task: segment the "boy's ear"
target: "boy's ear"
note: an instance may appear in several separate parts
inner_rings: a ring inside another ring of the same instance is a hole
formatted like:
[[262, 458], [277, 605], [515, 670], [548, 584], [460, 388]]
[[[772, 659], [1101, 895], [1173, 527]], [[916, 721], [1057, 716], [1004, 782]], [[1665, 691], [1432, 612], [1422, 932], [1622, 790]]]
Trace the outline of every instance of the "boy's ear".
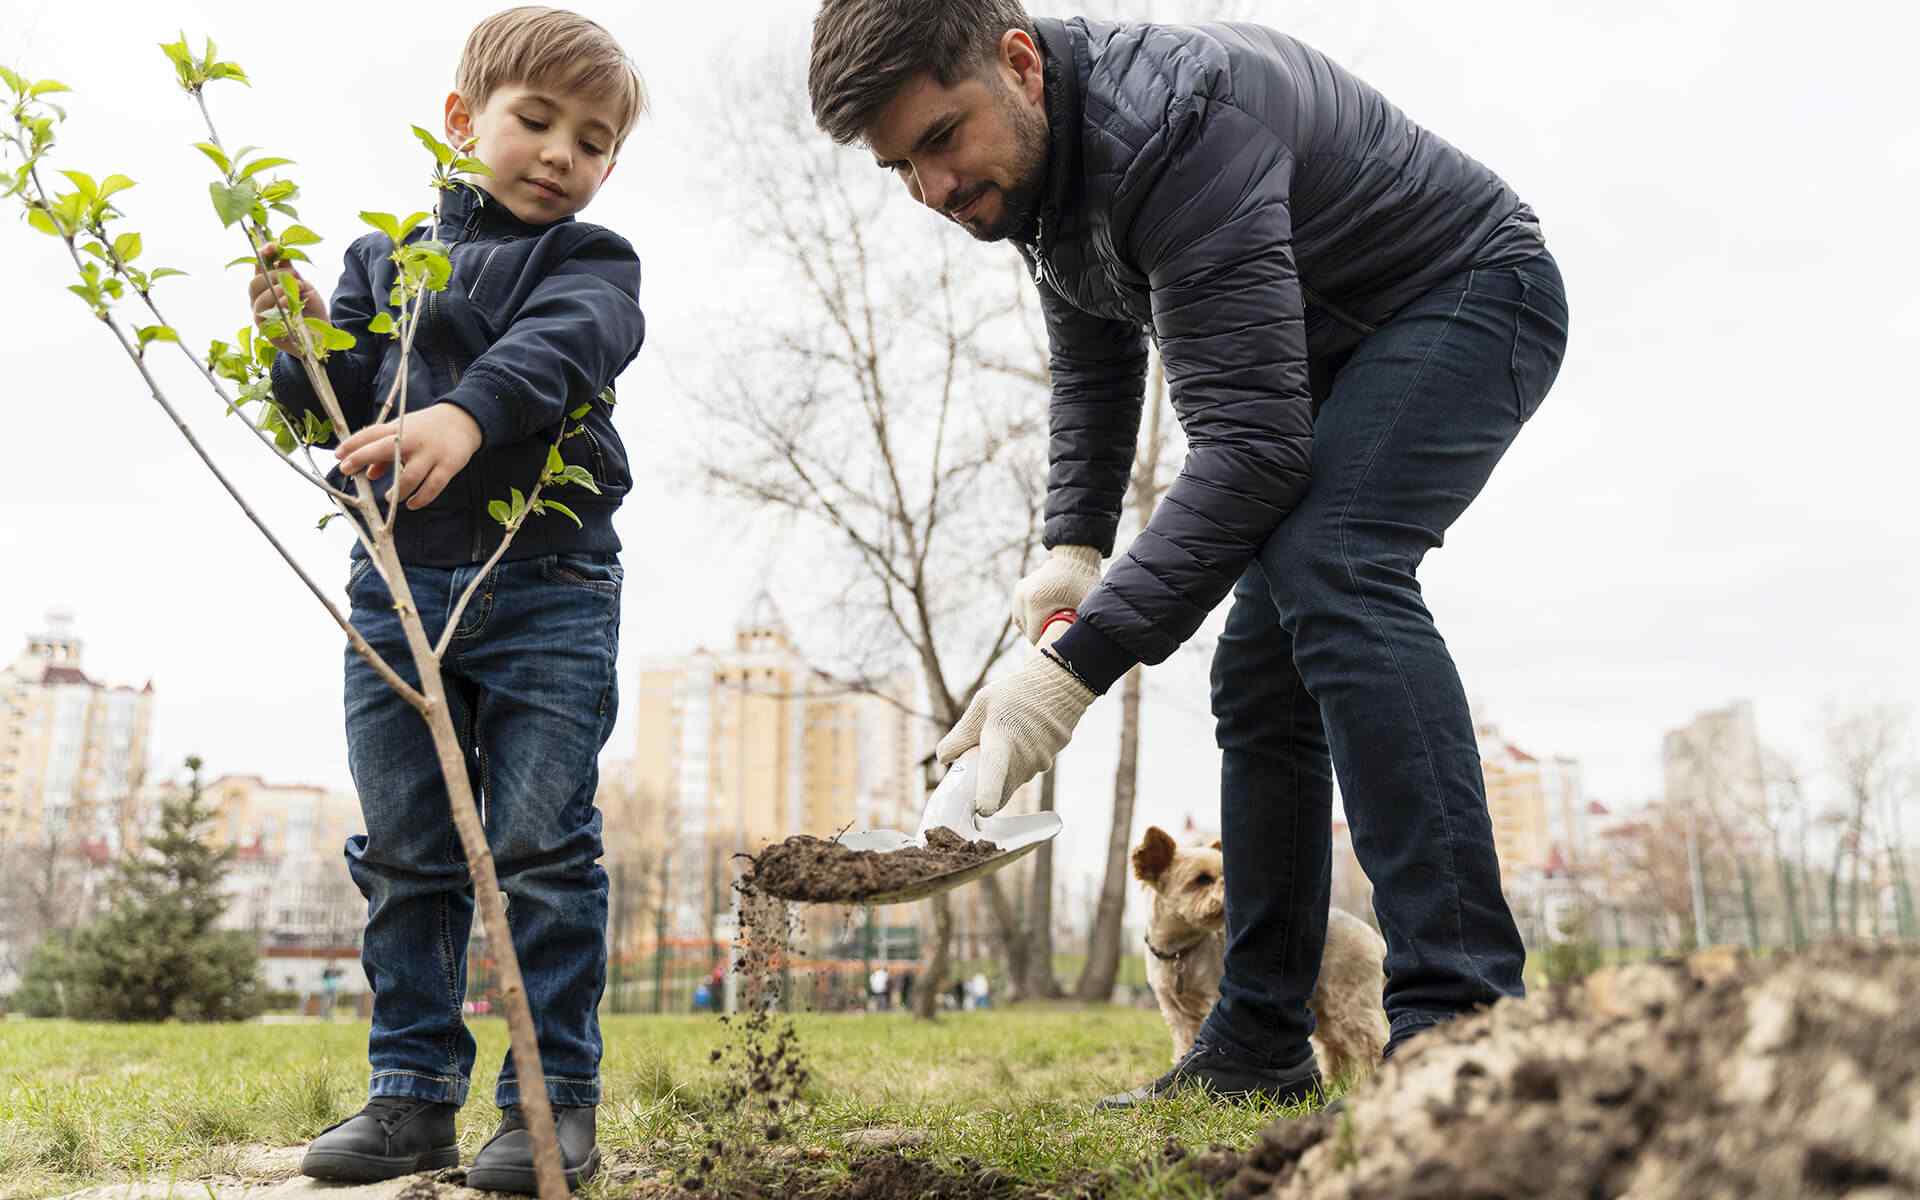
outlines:
[[1211, 848], [1216, 851], [1222, 851], [1223, 847], [1222, 840], [1217, 837], [1211, 844]]
[[1176, 846], [1172, 838], [1156, 826], [1150, 826], [1133, 852], [1131, 858], [1134, 876], [1142, 882], [1151, 885], [1157, 882], [1164, 874], [1174, 859]]
[[444, 105], [445, 117], [445, 132], [450, 143], [458, 150], [463, 149], [463, 143], [472, 136], [472, 113], [467, 103], [457, 90], [448, 94]]

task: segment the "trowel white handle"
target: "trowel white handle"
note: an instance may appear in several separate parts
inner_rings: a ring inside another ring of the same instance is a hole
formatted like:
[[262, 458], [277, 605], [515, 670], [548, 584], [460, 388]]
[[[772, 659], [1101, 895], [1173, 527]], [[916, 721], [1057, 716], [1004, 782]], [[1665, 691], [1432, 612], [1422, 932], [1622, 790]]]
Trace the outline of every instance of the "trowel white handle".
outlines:
[[970, 841], [977, 840], [977, 817], [974, 806], [975, 786], [979, 751], [977, 746], [966, 751], [951, 765], [925, 805], [918, 833], [923, 843], [928, 830], [938, 827], [949, 829]]

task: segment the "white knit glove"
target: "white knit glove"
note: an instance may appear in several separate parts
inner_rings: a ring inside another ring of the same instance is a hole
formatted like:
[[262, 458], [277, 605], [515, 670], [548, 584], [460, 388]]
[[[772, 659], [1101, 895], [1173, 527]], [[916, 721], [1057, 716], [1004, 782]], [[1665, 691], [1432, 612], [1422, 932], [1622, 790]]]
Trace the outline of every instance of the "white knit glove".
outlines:
[[1012, 618], [1030, 644], [1036, 641], [1048, 616], [1062, 610], [1075, 610], [1100, 581], [1100, 553], [1092, 546], [1060, 545], [1052, 548], [1048, 556], [1037, 569], [1020, 580], [1013, 592]]
[[1094, 699], [1096, 694], [1046, 654], [1036, 652], [1018, 672], [985, 686], [975, 697], [959, 722], [935, 748], [941, 763], [950, 764], [976, 745], [979, 749], [974, 803], [977, 814], [988, 817], [1002, 808], [1015, 790], [1049, 767], [1060, 749], [1066, 745], [1077, 722]]

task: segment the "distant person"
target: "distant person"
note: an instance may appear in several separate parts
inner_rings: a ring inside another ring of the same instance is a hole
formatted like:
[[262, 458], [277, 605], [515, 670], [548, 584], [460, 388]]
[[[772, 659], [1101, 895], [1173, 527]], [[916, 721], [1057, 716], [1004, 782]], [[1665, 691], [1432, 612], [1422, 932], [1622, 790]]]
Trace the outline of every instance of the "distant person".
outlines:
[[[642, 346], [638, 258], [620, 235], [574, 219], [598, 194], [646, 100], [628, 56], [602, 27], [565, 10], [524, 7], [492, 15], [470, 33], [445, 108], [445, 136], [492, 171], [440, 194], [436, 219], [419, 233], [450, 245], [455, 269], [448, 292], [435, 293], [411, 353], [369, 324], [389, 311], [396, 248], [380, 233], [353, 243], [330, 306], [290, 269], [308, 317], [327, 317], [356, 341], [323, 365], [355, 434], [337, 447], [333, 485], [351, 491], [361, 479], [405, 502], [393, 532], [408, 586], [431, 638], [442, 632], [455, 602], [503, 538], [487, 506], [533, 484], [551, 452], [594, 475], [598, 487], [548, 490], [578, 517], [537, 516], [527, 522], [470, 606], [442, 661], [450, 712], [477, 785], [532, 1012], [567, 1179], [574, 1186], [594, 1175], [602, 1041], [597, 1014], [607, 971], [608, 886], [596, 796], [598, 755], [615, 723], [617, 638], [623, 575], [612, 518], [632, 479], [603, 394]], [[369, 906], [362, 957], [373, 994], [370, 1101], [359, 1114], [321, 1133], [301, 1166], [313, 1178], [372, 1182], [459, 1163], [454, 1116], [467, 1097], [476, 1046], [448, 989], [463, 973], [474, 900], [436, 750], [424, 721], [359, 655], [347, 652], [345, 689], [348, 754], [368, 832], [347, 841], [348, 865]], [[470, 1187], [533, 1194], [536, 1177], [512, 1055], [506, 1056], [494, 1091], [502, 1122], [467, 1170]], [[384, 571], [356, 544], [347, 583], [353, 626], [411, 683], [418, 679]], [[278, 338], [273, 399], [293, 422], [324, 416], [294, 341]], [[377, 419], [400, 371], [411, 367], [406, 422]], [[257, 322], [273, 318], [275, 288], [258, 272], [249, 286]], [[552, 446], [571, 418], [586, 431]]]
[[321, 992], [321, 1018], [330, 1023], [333, 1019], [340, 981], [345, 972], [329, 959], [320, 974]]
[[883, 967], [875, 967], [869, 977], [868, 983], [873, 1009], [877, 1011], [886, 1011], [888, 1007], [890, 984], [889, 972]]
[[[1416, 570], [1477, 495], [1557, 377], [1570, 320], [1562, 281], [1534, 213], [1496, 173], [1412, 121], [1376, 90], [1318, 51], [1281, 32], [1251, 24], [1172, 25], [1029, 17], [1019, 0], [823, 0], [814, 24], [809, 86], [815, 120], [836, 142], [862, 142], [914, 197], [983, 241], [1012, 241], [1031, 274], [1049, 337], [1051, 396], [1044, 563], [1014, 589], [1013, 618], [1031, 640], [1058, 609], [1079, 615], [1065, 636], [981, 690], [937, 751], [945, 763], [978, 746], [977, 808], [988, 814], [1055, 758], [1088, 707], [1136, 664], [1163, 662], [1231, 592], [1234, 599], [1212, 661], [1212, 698], [1219, 742], [1228, 946], [1219, 998], [1188, 1055], [1161, 1077], [1110, 1102], [1123, 1106], [1193, 1087], [1227, 1098], [1303, 1099], [1321, 1088], [1308, 1009], [1328, 919], [1332, 784], [1336, 771], [1387, 945], [1389, 1053], [1425, 1028], [1522, 991], [1523, 945], [1503, 894], [1474, 730], [1460, 676], [1422, 598]], [[1134, 457], [1151, 335], [1188, 442], [1184, 465], [1145, 528], [1107, 571]]]
[[903, 1008], [911, 1008], [913, 991], [915, 984], [915, 972], [908, 971], [902, 974], [900, 985], [900, 1003]]
[[977, 971], [969, 980], [969, 992], [971, 999], [971, 1007], [978, 1009], [986, 1009], [991, 1007], [991, 986], [986, 974]]

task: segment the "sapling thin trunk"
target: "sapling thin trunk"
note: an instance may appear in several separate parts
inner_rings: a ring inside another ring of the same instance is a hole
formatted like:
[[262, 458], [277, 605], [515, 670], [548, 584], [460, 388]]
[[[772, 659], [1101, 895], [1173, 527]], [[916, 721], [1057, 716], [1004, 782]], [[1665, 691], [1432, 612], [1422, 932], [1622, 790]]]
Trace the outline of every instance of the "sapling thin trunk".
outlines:
[[[492, 501], [488, 511], [503, 527], [503, 540], [455, 606], [438, 646], [431, 641], [416, 607], [392, 536], [401, 498], [394, 487], [385, 513], [364, 474], [354, 475], [351, 493], [330, 484], [311, 460], [311, 446], [353, 431], [322, 364], [329, 354], [352, 348], [353, 336], [323, 320], [301, 316], [302, 301], [290, 280], [275, 290], [279, 308], [260, 339], [244, 329], [233, 346], [215, 341], [205, 364], [191, 355], [152, 299], [153, 284], [180, 271], [134, 267], [142, 248], [138, 233], [109, 233], [107, 225], [123, 217], [111, 199], [134, 182], [117, 174], [98, 182], [81, 172], [63, 172], [76, 190], [56, 196], [44, 188], [38, 166], [54, 143], [54, 123], [65, 114], [42, 98], [68, 89], [52, 80], [36, 82], [0, 67], [0, 81], [12, 91], [11, 128], [0, 135], [24, 160], [6, 178], [6, 196], [20, 196], [32, 227], [63, 240], [80, 276], [72, 288], [114, 336], [171, 422], [224, 489], [339, 626], [353, 648], [426, 721], [449, 795], [451, 815], [465, 852], [483, 927], [498, 959], [513, 1058], [533, 1147], [538, 1194], [545, 1200], [568, 1195], [533, 1024], [495, 870], [444, 691], [439, 659], [468, 601], [529, 517], [553, 512], [578, 521], [567, 506], [542, 495], [551, 486], [598, 488], [587, 471], [561, 462], [559, 444], [574, 433], [592, 403], [575, 408], [561, 426], [530, 495]], [[421, 684], [411, 687], [359, 633], [250, 506], [173, 405], [146, 362], [146, 349], [159, 341], [178, 344], [225, 407], [304, 479], [344, 513], [391, 595]], [[205, 109], [204, 85], [217, 79], [247, 80], [238, 65], [217, 60], [212, 43], [196, 58], [183, 41], [162, 47], [207, 122], [210, 141], [197, 145], [221, 172], [210, 193], [224, 225], [240, 225], [252, 252], [238, 261], [271, 271], [320, 238], [300, 224], [273, 231], [269, 211], [296, 219], [293, 182], [264, 175], [289, 160], [226, 152]], [[364, 213], [362, 218], [391, 238], [399, 277], [389, 303], [367, 332], [396, 338], [410, 350], [427, 293], [445, 288], [453, 268], [445, 247], [414, 233], [431, 212], [400, 219], [381, 213]], [[326, 418], [305, 414], [297, 425], [273, 399], [269, 377], [274, 354], [266, 340], [292, 338]], [[434, 185], [442, 190], [468, 185], [458, 177], [487, 169], [416, 127], [415, 132], [435, 157]], [[131, 289], [156, 322], [130, 329], [112, 313]], [[406, 418], [406, 371], [403, 367], [378, 416]], [[276, 262], [263, 258], [267, 245], [276, 245]], [[401, 466], [396, 438], [395, 482]], [[230, 396], [221, 378], [239, 389]], [[245, 410], [260, 405], [258, 419]]]

